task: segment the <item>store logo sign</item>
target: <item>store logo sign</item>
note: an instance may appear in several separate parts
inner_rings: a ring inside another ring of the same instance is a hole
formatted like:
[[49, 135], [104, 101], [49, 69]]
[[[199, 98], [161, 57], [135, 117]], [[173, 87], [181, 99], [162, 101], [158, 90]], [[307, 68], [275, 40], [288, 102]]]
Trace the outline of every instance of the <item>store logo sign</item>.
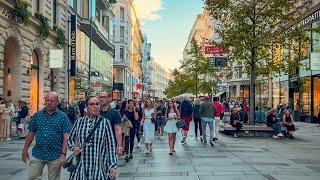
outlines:
[[70, 76], [76, 76], [76, 26], [77, 20], [76, 15], [71, 15], [70, 30], [70, 60], [71, 58], [70, 65]]
[[49, 56], [49, 67], [52, 68], [62, 68], [64, 67], [63, 63], [64, 65], [64, 56], [63, 49], [52, 49], [51, 51], [50, 49]]

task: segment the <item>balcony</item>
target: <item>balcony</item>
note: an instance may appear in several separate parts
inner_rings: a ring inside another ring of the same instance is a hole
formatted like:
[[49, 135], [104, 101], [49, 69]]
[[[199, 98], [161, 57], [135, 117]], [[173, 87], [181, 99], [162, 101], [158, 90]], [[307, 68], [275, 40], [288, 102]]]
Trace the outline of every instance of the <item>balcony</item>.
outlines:
[[[92, 39], [97, 45], [100, 49], [111, 52], [113, 53], [114, 49], [114, 47], [109, 40], [109, 35], [105, 28], [101, 25], [99, 21], [93, 17], [92, 20], [93, 21], [92, 26]], [[89, 36], [90, 36], [90, 20], [88, 19], [82, 18], [80, 22], [81, 26], [81, 27], [85, 33]]]
[[100, 31], [104, 37], [108, 40], [109, 40], [109, 34], [105, 28], [106, 27], [104, 27], [100, 24], [99, 20], [94, 17], [92, 19], [94, 24], [97, 26], [99, 32]]
[[98, 7], [102, 9], [109, 9], [110, 5], [109, 0], [96, 0], [96, 7]]
[[121, 61], [114, 61], [113, 64], [114, 67], [125, 68], [131, 69], [130, 63], [129, 62]]

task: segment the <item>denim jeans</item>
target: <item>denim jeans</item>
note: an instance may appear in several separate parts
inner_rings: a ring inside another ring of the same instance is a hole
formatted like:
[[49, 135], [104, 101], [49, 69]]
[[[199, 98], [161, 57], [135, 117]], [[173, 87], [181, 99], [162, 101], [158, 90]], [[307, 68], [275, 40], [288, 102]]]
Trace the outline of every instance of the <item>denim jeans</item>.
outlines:
[[201, 117], [199, 116], [195, 116], [194, 120], [195, 128], [195, 136], [198, 137], [198, 129], [200, 133], [200, 136], [202, 136], [202, 130], [201, 121]]
[[210, 141], [213, 140], [214, 136], [213, 137], [214, 133], [214, 123], [215, 123], [213, 118], [210, 118], [202, 117], [201, 126], [202, 124], [202, 134], [204, 142], [208, 141], [206, 139], [206, 130], [207, 124], [209, 125], [210, 133]]
[[277, 123], [275, 124], [274, 124], [270, 127], [273, 129], [274, 129], [276, 134], [281, 133], [281, 124]]

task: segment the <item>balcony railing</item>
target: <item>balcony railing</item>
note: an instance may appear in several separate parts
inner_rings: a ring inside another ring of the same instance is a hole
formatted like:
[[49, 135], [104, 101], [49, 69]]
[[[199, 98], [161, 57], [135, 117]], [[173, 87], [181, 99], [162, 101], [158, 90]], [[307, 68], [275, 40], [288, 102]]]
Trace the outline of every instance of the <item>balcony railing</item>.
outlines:
[[109, 40], [109, 33], [108, 32], [95, 17], [92, 18], [94, 24], [97, 26], [98, 30], [99, 31], [100, 31], [103, 36], [108, 40]]

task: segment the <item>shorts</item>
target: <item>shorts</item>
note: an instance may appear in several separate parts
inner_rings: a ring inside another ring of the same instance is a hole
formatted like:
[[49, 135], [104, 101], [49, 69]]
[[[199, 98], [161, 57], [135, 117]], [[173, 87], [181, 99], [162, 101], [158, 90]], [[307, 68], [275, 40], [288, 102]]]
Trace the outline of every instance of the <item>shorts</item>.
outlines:
[[186, 124], [187, 125], [183, 127], [182, 130], [187, 131], [189, 131], [189, 128], [191, 120], [191, 116], [181, 116], [181, 119], [185, 120]]

